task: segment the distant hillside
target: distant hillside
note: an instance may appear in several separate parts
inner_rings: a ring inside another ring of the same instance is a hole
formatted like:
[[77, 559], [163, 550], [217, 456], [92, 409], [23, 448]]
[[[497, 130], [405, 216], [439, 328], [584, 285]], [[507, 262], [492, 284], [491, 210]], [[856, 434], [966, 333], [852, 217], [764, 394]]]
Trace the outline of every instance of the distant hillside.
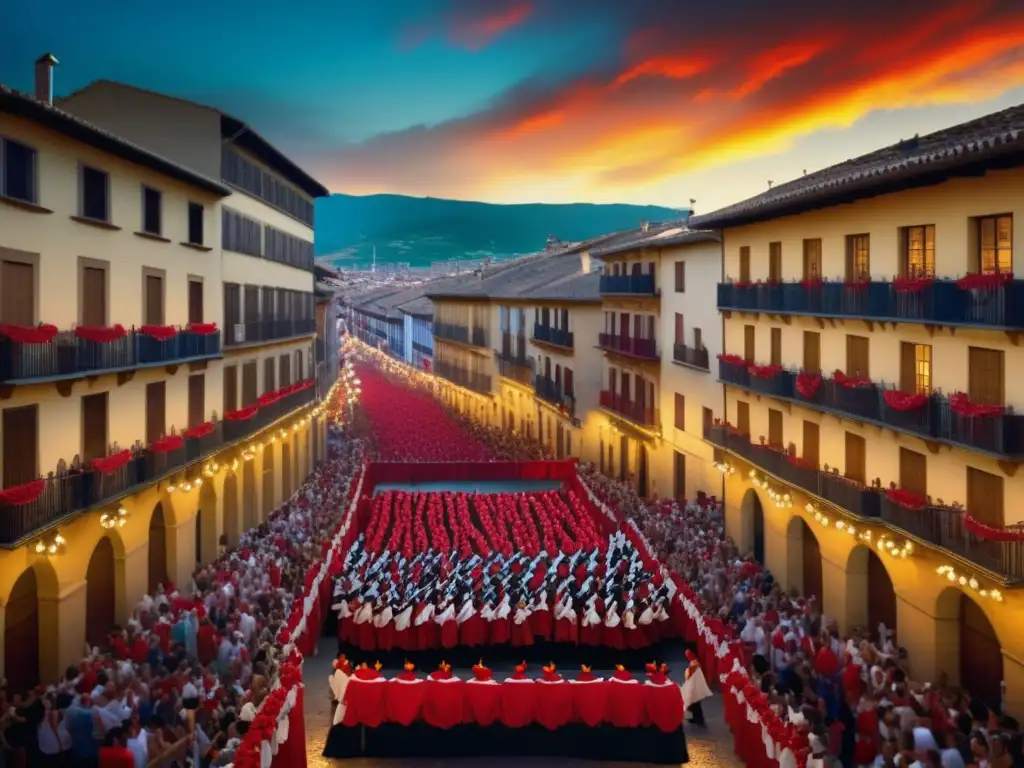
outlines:
[[338, 194], [316, 201], [316, 256], [332, 256], [335, 264], [341, 267], [369, 266], [375, 245], [378, 264], [408, 262], [413, 266], [427, 266], [432, 262], [459, 259], [503, 258], [542, 250], [551, 234], [563, 241], [577, 241], [616, 231], [638, 227], [642, 221], [667, 221], [685, 217], [686, 212], [662, 207], [615, 204], [538, 204], [504, 205], [391, 195], [357, 196]]

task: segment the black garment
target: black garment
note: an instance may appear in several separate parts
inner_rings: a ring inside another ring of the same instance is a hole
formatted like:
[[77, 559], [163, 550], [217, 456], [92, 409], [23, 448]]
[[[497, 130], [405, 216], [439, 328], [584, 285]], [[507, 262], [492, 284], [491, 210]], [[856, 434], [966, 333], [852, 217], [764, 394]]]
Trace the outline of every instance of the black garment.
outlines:
[[702, 727], [706, 726], [701, 702], [697, 702], [697, 703], [690, 705], [687, 709], [691, 716], [690, 722], [695, 725]]

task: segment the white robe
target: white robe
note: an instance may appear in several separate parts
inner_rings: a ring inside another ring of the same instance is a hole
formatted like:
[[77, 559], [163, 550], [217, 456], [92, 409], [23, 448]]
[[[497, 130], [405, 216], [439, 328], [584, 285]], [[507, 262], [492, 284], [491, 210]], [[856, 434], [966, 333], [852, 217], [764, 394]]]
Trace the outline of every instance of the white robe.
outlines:
[[713, 695], [706, 683], [702, 670], [696, 669], [692, 675], [687, 679], [681, 687], [685, 707], [688, 708]]
[[652, 624], [654, 619], [654, 610], [648, 605], [642, 612], [638, 619], [637, 623], [642, 626], [646, 626]]
[[596, 604], [592, 603], [587, 606], [587, 611], [582, 622], [584, 626], [594, 626], [602, 624], [602, 621], [596, 610]]
[[435, 617], [435, 623], [442, 624], [455, 618], [455, 610], [453, 605], [448, 605], [443, 611]]
[[621, 618], [613, 606], [606, 616], [604, 623], [606, 627], [611, 628], [618, 627], [621, 622]]
[[412, 617], [413, 606], [409, 605], [398, 614], [395, 618], [395, 629], [398, 631], [406, 630], [410, 625]]
[[414, 620], [414, 626], [421, 626], [432, 619], [434, 612], [434, 605], [431, 603], [427, 603]]
[[532, 612], [527, 608], [521, 608], [517, 608], [514, 619], [514, 623], [517, 625], [521, 625], [528, 619]]
[[468, 601], [462, 606], [456, 618], [457, 623], [461, 625], [475, 614], [475, 610], [472, 602]]
[[362, 624], [373, 620], [373, 603], [364, 603], [355, 614], [354, 621], [355, 624]]
[[337, 725], [343, 720], [346, 708], [345, 701], [345, 693], [351, 677], [340, 670], [335, 670], [334, 674], [329, 678], [329, 682], [333, 697], [338, 703], [337, 707], [334, 714], [332, 725]]
[[623, 626], [628, 630], [636, 630], [636, 623], [634, 619], [634, 614], [632, 610], [626, 610], [623, 615]]
[[343, 601], [332, 606], [332, 609], [336, 611], [339, 619], [344, 619], [352, 616], [352, 612], [347, 601]]
[[374, 617], [374, 626], [378, 628], [382, 628], [392, 621], [393, 611], [389, 605], [385, 605], [382, 611]]
[[495, 618], [499, 620], [504, 620], [508, 618], [511, 612], [509, 596], [505, 596], [500, 603], [495, 615]]

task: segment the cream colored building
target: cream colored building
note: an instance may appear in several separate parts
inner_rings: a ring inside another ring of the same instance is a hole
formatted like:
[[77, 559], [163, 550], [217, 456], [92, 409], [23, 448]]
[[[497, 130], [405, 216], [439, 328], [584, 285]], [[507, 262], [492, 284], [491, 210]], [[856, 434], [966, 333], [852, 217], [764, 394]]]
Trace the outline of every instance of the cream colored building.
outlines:
[[35, 98], [0, 87], [0, 348], [3, 508], [0, 512], [0, 623], [3, 639], [1, 675], [16, 687], [56, 678], [67, 665], [78, 662], [84, 642], [101, 643], [115, 622], [125, 622], [141, 595], [161, 582], [186, 582], [197, 564], [215, 558], [223, 536], [229, 544], [290, 494], [324, 450], [323, 424], [312, 430], [316, 389], [299, 390], [263, 406], [252, 418], [226, 421], [223, 414], [303, 376], [312, 331], [298, 323], [304, 313], [285, 315], [293, 332], [244, 349], [226, 340], [225, 278], [254, 280], [292, 296], [312, 289], [312, 271], [222, 250], [224, 206], [249, 204], [215, 173], [198, 170], [51, 105], [53, 60], [44, 56], [38, 64]]
[[1015, 627], [1024, 614], [1019, 586], [1024, 575], [1024, 550], [1017, 511], [1024, 502], [1024, 478], [1017, 473], [1024, 454], [1024, 379], [1018, 338], [1024, 327], [1024, 283], [1013, 276], [1014, 262], [1024, 250], [1024, 235], [1013, 225], [1024, 217], [1020, 191], [1024, 178], [1024, 107], [912, 140], [773, 188], [760, 196], [694, 219], [695, 226], [721, 230], [725, 280], [717, 288], [727, 356], [717, 367], [726, 388], [726, 423], [708, 430], [726, 474], [727, 532], [764, 562], [784, 585], [819, 596], [824, 613], [846, 627], [888, 625], [909, 651], [915, 680], [944, 675], [994, 704], [1004, 680], [1009, 712], [1024, 714], [1024, 641]]

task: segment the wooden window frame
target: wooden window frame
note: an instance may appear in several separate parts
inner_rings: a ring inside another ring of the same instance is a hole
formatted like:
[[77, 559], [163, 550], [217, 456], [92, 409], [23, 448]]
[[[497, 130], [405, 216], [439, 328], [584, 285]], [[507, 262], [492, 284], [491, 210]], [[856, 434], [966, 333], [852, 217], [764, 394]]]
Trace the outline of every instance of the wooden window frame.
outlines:
[[675, 293], [685, 293], [686, 274], [685, 276], [686, 260], [680, 260], [675, 262], [674, 263], [674, 273]]
[[102, 270], [104, 274], [105, 292], [105, 301], [103, 326], [110, 326], [111, 278], [111, 266], [109, 261], [96, 259], [89, 257], [79, 256], [77, 260], [77, 274], [78, 288], [77, 292], [78, 302], [77, 312], [78, 324], [84, 324], [85, 287], [84, 282], [84, 275], [87, 268]]
[[782, 241], [774, 241], [769, 243], [769, 258], [768, 263], [769, 269], [768, 280], [769, 284], [781, 283], [782, 279]]
[[84, 394], [80, 397], [79, 410], [80, 428], [81, 456], [83, 460], [87, 460], [86, 445], [85, 403], [87, 398], [93, 397], [106, 396], [105, 405], [105, 412], [106, 422], [104, 430], [105, 445], [104, 450], [100, 458], [105, 458], [109, 449], [110, 441], [110, 413], [111, 401], [110, 390], [101, 392], [92, 392]]
[[[78, 216], [85, 220], [111, 224], [113, 220], [113, 204], [111, 190], [111, 176], [110, 172], [89, 163], [80, 163], [78, 169]], [[85, 210], [86, 194], [85, 176], [87, 170], [102, 174], [105, 179], [105, 218], [98, 218], [87, 215]]]
[[[41, 254], [28, 252], [0, 246], [0, 261], [7, 261], [29, 265], [33, 270], [33, 295], [32, 299], [33, 313], [33, 325], [38, 325], [40, 320], [41, 278]], [[2, 301], [2, 294], [0, 294], [0, 301]], [[2, 306], [0, 306], [0, 312], [2, 312]]]
[[770, 328], [770, 357], [769, 364], [782, 366], [782, 328], [776, 326]]
[[[141, 212], [140, 231], [146, 234], [163, 237], [164, 225], [164, 219], [163, 215], [164, 207], [164, 196], [162, 191], [150, 185], [144, 184], [141, 187]], [[150, 194], [155, 195], [156, 205], [156, 222], [157, 226], [155, 230], [148, 228], [147, 223], [147, 199]]]
[[[900, 231], [900, 276], [909, 279], [918, 279], [935, 276], [936, 240], [936, 226], [932, 224], [918, 224], [902, 227]], [[921, 266], [911, 268], [911, 233], [916, 230], [921, 230]], [[931, 248], [929, 254], [928, 238], [929, 230], [931, 234]]]
[[[802, 242], [802, 275], [804, 280], [819, 280], [823, 279], [822, 273], [824, 269], [823, 246], [823, 239], [819, 237], [817, 238], [805, 238]], [[809, 273], [808, 267], [811, 260], [809, 257], [812, 250], [817, 250], [817, 260], [819, 268], [819, 274], [813, 275]]]
[[686, 427], [686, 417], [685, 396], [681, 393], [674, 393], [673, 410], [673, 422], [675, 430], [685, 431]]
[[[768, 429], [767, 442], [770, 447], [777, 450], [782, 450], [785, 446], [785, 417], [781, 410], [772, 408], [768, 408]], [[772, 435], [772, 428], [773, 420], [777, 422], [779, 435]], [[777, 440], [772, 439], [777, 436]]]
[[[1014, 218], [1012, 212], [1001, 212], [1003, 213], [988, 214], [974, 217], [974, 232], [976, 240], [975, 245], [977, 256], [977, 272], [989, 274], [1012, 273], [1014, 265], [1014, 249], [1013, 245], [1014, 227]], [[1010, 264], [1004, 268], [1000, 268], [999, 261], [998, 232], [998, 221], [1004, 218], [1008, 218], [1010, 222]], [[983, 225], [984, 221], [992, 221], [994, 226], [993, 269], [987, 271], [985, 268], [983, 236]]]
[[142, 312], [141, 316], [142, 324], [145, 324], [148, 313], [147, 282], [147, 277], [157, 277], [161, 279], [162, 297], [162, 315], [160, 325], [167, 325], [167, 270], [143, 266], [141, 270], [142, 304]]
[[[3, 412], [10, 410], [17, 410], [25, 408], [33, 408], [35, 413], [35, 442], [36, 454], [34, 458], [34, 466], [36, 477], [42, 477], [42, 473], [40, 470], [40, 457], [42, 453], [41, 446], [42, 444], [40, 430], [40, 407], [38, 403], [29, 403], [21, 405], [13, 405], [7, 408], [0, 409], [0, 430], [2, 430], [3, 424]], [[3, 443], [2, 436], [0, 436], [0, 485], [4, 488], [10, 487], [8, 478], [4, 476], [4, 469], [5, 465], [3, 451]]]
[[[186, 242], [191, 245], [204, 246], [206, 232], [205, 221], [206, 205], [193, 201], [188, 201], [187, 205], [186, 228]], [[193, 237], [193, 215], [198, 209], [199, 219], [199, 236], [198, 240]]]
[[[870, 234], [866, 233], [846, 235], [846, 281], [853, 283], [871, 281], [871, 253]], [[857, 263], [862, 255], [864, 259], [864, 264]], [[863, 246], [862, 250], [859, 246]]]
[[[39, 179], [39, 150], [34, 146], [20, 140], [0, 136], [0, 196], [23, 203], [31, 205], [39, 205], [40, 196]], [[11, 195], [7, 185], [7, 173], [9, 165], [8, 158], [8, 148], [11, 144], [22, 147], [30, 152], [31, 164], [29, 175], [30, 193], [28, 198], [23, 198]]]
[[751, 282], [751, 250], [750, 246], [740, 246], [738, 258], [739, 260], [737, 281], [743, 284]]
[[200, 309], [204, 323], [206, 318], [205, 307], [206, 294], [205, 287], [205, 281], [203, 275], [190, 274], [186, 274], [186, 314], [188, 315], [190, 309], [191, 295], [191, 283], [197, 283], [202, 286], [203, 300], [203, 305]]

